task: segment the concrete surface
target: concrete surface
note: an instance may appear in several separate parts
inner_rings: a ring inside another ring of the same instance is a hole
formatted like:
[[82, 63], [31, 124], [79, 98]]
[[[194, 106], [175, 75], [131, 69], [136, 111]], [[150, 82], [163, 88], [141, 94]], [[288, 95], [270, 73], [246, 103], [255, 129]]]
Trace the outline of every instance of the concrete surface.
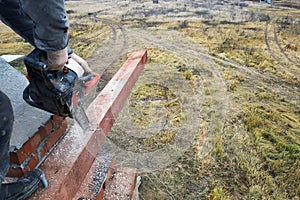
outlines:
[[10, 62], [15, 60], [24, 56], [25, 55], [1, 55], [0, 57], [4, 59], [6, 62]]
[[0, 57], [0, 88], [10, 99], [13, 107], [15, 119], [14, 122], [14, 126], [11, 141], [11, 150], [15, 148], [20, 149], [24, 143], [28, 140], [28, 138], [32, 137], [41, 125], [48, 120], [51, 114], [47, 112], [38, 109], [30, 106], [22, 99], [23, 91], [28, 84], [28, 80], [19, 72], [14, 68], [7, 63], [4, 59]]

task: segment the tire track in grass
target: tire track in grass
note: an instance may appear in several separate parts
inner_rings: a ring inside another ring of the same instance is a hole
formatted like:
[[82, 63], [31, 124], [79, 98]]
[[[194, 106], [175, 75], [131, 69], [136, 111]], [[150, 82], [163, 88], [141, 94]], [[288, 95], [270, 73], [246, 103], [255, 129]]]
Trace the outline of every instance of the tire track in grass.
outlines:
[[90, 15], [92, 19], [98, 22], [102, 22], [104, 25], [109, 27], [111, 31], [112, 35], [105, 40], [105, 41], [100, 44], [100, 48], [96, 51], [94, 52], [94, 56], [88, 59], [88, 61], [94, 68], [95, 72], [100, 73], [98, 74], [103, 74], [107, 68], [112, 67], [116, 62], [123, 54], [128, 47], [127, 41], [127, 37], [126, 32], [123, 27], [118, 24], [108, 20], [97, 17], [97, 13], [94, 13]]
[[[273, 24], [274, 22], [274, 20], [271, 21], [266, 23], [264, 33], [264, 37], [265, 43], [269, 52], [270, 56], [277, 62], [281, 68], [275, 69], [281, 72], [285, 73], [286, 71], [293, 75], [297, 77], [297, 79], [300, 79], [298, 68], [293, 68], [294, 64], [292, 63], [288, 60], [286, 60], [287, 58], [285, 54], [281, 51], [280, 46], [278, 43], [275, 25]], [[271, 38], [269, 32], [270, 32], [273, 31], [273, 38]], [[270, 23], [272, 23], [273, 28], [268, 26], [270, 26]], [[278, 50], [275, 50], [275, 48], [278, 48]], [[274, 45], [271, 44], [274, 43]], [[280, 54], [277, 53], [280, 52]]]
[[[205, 134], [201, 136], [201, 142], [199, 145], [198, 154], [199, 158], [203, 158], [209, 154], [214, 148], [216, 139], [222, 134], [227, 114], [231, 101], [227, 94], [227, 87], [222, 75], [224, 69], [228, 68], [243, 75], [250, 86], [256, 88], [262, 87], [266, 89], [280, 94], [291, 99], [299, 100], [299, 97], [294, 95], [295, 90], [292, 91], [291, 88], [274, 80], [270, 77], [248, 68], [230, 61], [225, 61], [208, 54], [199, 45], [192, 43], [186, 39], [176, 43], [177, 38], [181, 36], [178, 32], [169, 32], [165, 34], [158, 32], [150, 32], [146, 30], [135, 29], [133, 30], [128, 30], [129, 37], [138, 39], [141, 44], [148, 46], [155, 46], [160, 49], [170, 52], [175, 55], [186, 63], [188, 68], [193, 70], [197, 69], [199, 73], [196, 77], [193, 87], [181, 87], [186, 83], [178, 75], [175, 66], [172, 73], [168, 72], [168, 66], [148, 64], [145, 69], [147, 78], [141, 80], [147, 84], [156, 84], [171, 89], [177, 97], [189, 96], [192, 100], [188, 102], [198, 109], [193, 110], [189, 107], [186, 107], [186, 102], [180, 100], [181, 111], [185, 112], [190, 109], [193, 114], [192, 118], [188, 118], [185, 124], [193, 122], [192, 126], [194, 130], [205, 129]], [[187, 127], [181, 127], [185, 131], [187, 137], [183, 137], [178, 133], [179, 127], [172, 127], [172, 131], [176, 132], [176, 137], [170, 142], [176, 145], [170, 145], [151, 152], [133, 152], [112, 139], [110, 145], [109, 149], [117, 153], [118, 159], [122, 160], [118, 164], [127, 166], [132, 164], [142, 172], [149, 172], [162, 169], [166, 167], [177, 159], [183, 154], [185, 150], [191, 147], [193, 139], [200, 133], [193, 131]], [[134, 119], [130, 117], [129, 105], [127, 103], [123, 116], [119, 117], [120, 121], [117, 131], [122, 132], [130, 138], [128, 142], [135, 138], [144, 139], [148, 137], [158, 137], [160, 131], [163, 130], [163, 125], [168, 119], [164, 118], [150, 127], [139, 127], [133, 124]], [[184, 94], [177, 92], [183, 89], [188, 92]], [[179, 86], [173, 84], [178, 80]], [[168, 78], [170, 81], [163, 81]], [[178, 141], [185, 141], [181, 143]]]
[[278, 31], [276, 24], [273, 24], [274, 39], [277, 45], [280, 50], [280, 51], [284, 56], [291, 64], [296, 66], [296, 67], [300, 68], [300, 66], [298, 62], [291, 59], [289, 56], [282, 47], [278, 39], [277, 33]]
[[128, 35], [134, 38], [138, 38], [143, 44], [147, 44], [169, 52], [175, 55], [186, 63], [188, 68], [196, 69], [200, 72], [195, 78], [192, 85], [180, 74], [176, 68], [164, 65], [150, 64], [146, 66], [144, 74], [140, 78], [137, 85], [153, 84], [168, 88], [173, 92], [177, 99], [180, 106], [180, 116], [183, 122], [178, 125], [172, 125], [169, 121], [168, 116], [164, 114], [163, 108], [157, 110], [159, 116], [163, 116], [162, 119], [147, 127], [136, 125], [130, 111], [130, 105], [127, 104], [120, 115], [114, 128], [119, 135], [124, 134], [127, 138], [128, 145], [135, 138], [142, 139], [148, 139], [152, 137], [157, 137], [164, 131], [175, 132], [175, 137], [167, 144], [154, 150], [135, 152], [127, 149], [123, 139], [123, 144], [118, 144], [120, 137], [112, 138], [107, 145], [105, 149], [115, 152], [120, 165], [132, 165], [138, 168], [139, 172], [149, 172], [163, 169], [168, 166], [182, 156], [187, 149], [191, 148], [194, 139], [199, 133], [199, 129], [205, 129], [205, 134], [202, 138], [198, 151], [198, 155], [199, 159], [203, 158], [211, 153], [214, 148], [216, 138], [220, 136], [223, 130], [228, 105], [228, 100], [226, 94], [226, 85], [219, 71], [220, 66], [211, 59], [188, 53], [189, 47], [184, 44], [174, 44], [172, 40], [170, 41], [162, 35], [158, 37], [152, 35], [144, 37], [146, 33], [142, 31], [128, 31]]

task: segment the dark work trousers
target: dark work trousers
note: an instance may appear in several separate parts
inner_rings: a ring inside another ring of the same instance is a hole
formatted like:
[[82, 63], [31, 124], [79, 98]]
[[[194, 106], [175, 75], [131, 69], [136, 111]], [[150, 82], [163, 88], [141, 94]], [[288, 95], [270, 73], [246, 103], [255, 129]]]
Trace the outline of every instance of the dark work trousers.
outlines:
[[[9, 98], [0, 90], [0, 186], [2, 182], [8, 171], [10, 163], [9, 156], [9, 147], [12, 130], [13, 122], [13, 112], [11, 104]], [[34, 44], [33, 31], [33, 24], [31, 20], [25, 15], [21, 12], [19, 0], [15, 0], [9, 1], [0, 0], [0, 20], [11, 27], [13, 30], [33, 45]], [[0, 74], [2, 76], [4, 74]]]
[[69, 26], [69, 22], [66, 13], [64, 2], [64, 0], [0, 0], [0, 20], [14, 30], [15, 32], [32, 45], [37, 48], [44, 51], [55, 51], [60, 50], [66, 47], [68, 43], [68, 35], [67, 31]]
[[13, 118], [13, 112], [11, 104], [9, 99], [1, 90], [0, 93], [0, 186], [2, 182], [4, 177], [5, 177], [7, 172], [9, 168], [9, 147], [12, 130], [14, 116]]
[[[69, 22], [66, 13], [64, 2], [64, 0], [0, 0], [0, 20], [7, 25], [33, 46], [45, 51], [55, 51], [60, 50], [66, 47], [68, 43], [68, 35], [67, 31], [69, 26]], [[13, 117], [13, 113], [10, 101], [4, 93], [0, 91], [0, 184], [5, 176], [9, 167], [9, 143], [12, 131]]]
[[[67, 32], [69, 24], [65, 9], [64, 0], [0, 0], [0, 20], [7, 25], [33, 46], [45, 51], [55, 51], [60, 50], [66, 47], [68, 43], [68, 34]], [[9, 167], [9, 143], [12, 131], [13, 117], [13, 113], [10, 101], [8, 97], [4, 93], [0, 91], [0, 184], [5, 176]]]

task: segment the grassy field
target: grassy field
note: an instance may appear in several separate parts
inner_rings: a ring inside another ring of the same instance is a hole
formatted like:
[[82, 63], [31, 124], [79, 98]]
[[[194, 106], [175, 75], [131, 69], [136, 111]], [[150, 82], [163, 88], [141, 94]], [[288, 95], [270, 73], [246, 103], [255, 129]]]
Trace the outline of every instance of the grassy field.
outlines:
[[[283, 199], [300, 199], [300, 23], [299, 1], [281, 1], [277, 0], [270, 5], [262, 3], [260, 7], [254, 1], [244, 1], [248, 5], [241, 8], [234, 3], [222, 1], [162, 1], [157, 5], [144, 1], [133, 1], [99, 2], [99, 7], [86, 0], [87, 12], [81, 11], [78, 2], [67, 4], [71, 23], [70, 33], [71, 37], [70, 46], [79, 54], [88, 60], [95, 71], [101, 70], [97, 66], [107, 66], [103, 72], [103, 85], [109, 79], [128, 56], [133, 49], [144, 48], [148, 49], [148, 63], [110, 135], [109, 140], [122, 149], [123, 153], [115, 152], [121, 165], [131, 158], [131, 151], [134, 157], [143, 153], [156, 152], [168, 148], [175, 156], [168, 159], [157, 153], [159, 167], [145, 170], [142, 158], [137, 165], [142, 179], [140, 190], [140, 199]], [[7, 28], [2, 28], [0, 32], [1, 43], [0, 54], [25, 54], [32, 48]], [[139, 130], [138, 134], [130, 136], [130, 130]]]

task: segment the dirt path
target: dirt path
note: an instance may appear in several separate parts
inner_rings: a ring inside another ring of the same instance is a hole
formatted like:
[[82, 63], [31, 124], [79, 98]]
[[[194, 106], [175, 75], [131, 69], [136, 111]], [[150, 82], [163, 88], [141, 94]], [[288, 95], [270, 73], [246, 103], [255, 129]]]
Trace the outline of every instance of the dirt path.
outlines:
[[111, 66], [115, 64], [115, 63], [123, 54], [128, 47], [127, 42], [127, 38], [126, 33], [124, 29], [121, 25], [114, 23], [112, 23], [107, 20], [98, 18], [95, 13], [91, 18], [97, 22], [101, 22], [105, 25], [103, 26], [108, 26], [111, 30], [111, 36], [105, 41], [101, 44], [101, 48], [94, 52], [94, 56], [88, 59], [88, 61], [93, 67], [94, 65], [94, 70], [101, 74], [103, 74], [106, 69]]
[[278, 19], [274, 18], [270, 23], [266, 23], [264, 34], [265, 34], [265, 42], [266, 44], [271, 57], [278, 62], [282, 69], [278, 70], [286, 71], [297, 76], [298, 80], [300, 78], [299, 75], [299, 63], [289, 57], [281, 46], [279, 42], [277, 34], [276, 21]]
[[[180, 43], [177, 42], [178, 37], [183, 37], [177, 31], [157, 32], [153, 32], [145, 30], [134, 29], [126, 31], [129, 38], [134, 38], [139, 45], [156, 47], [170, 52], [186, 63], [188, 68], [197, 68], [199, 71], [199, 77], [195, 78], [193, 85], [189, 85], [180, 75], [175, 67], [171, 67], [163, 64], [157, 65], [146, 65], [145, 72], [140, 79], [143, 84], [158, 84], [169, 89], [180, 99], [181, 111], [187, 115], [186, 120], [177, 128], [176, 132], [181, 131], [185, 134], [178, 134], [174, 141], [171, 141], [172, 145], [168, 146], [164, 149], [152, 152], [148, 152], [149, 155], [134, 153], [130, 159], [129, 153], [123, 149], [119, 149], [118, 160], [122, 163], [133, 164], [139, 162], [139, 172], [154, 171], [164, 168], [175, 161], [190, 147], [195, 137], [198, 133], [198, 128], [201, 124], [205, 124], [206, 133], [201, 142], [202, 144], [199, 153], [199, 157], [203, 158], [213, 150], [215, 136], [222, 133], [228, 105], [228, 100], [226, 94], [226, 85], [219, 71], [220, 66], [208, 57], [205, 57], [190, 47], [188, 40], [184, 40]], [[137, 131], [136, 137], [151, 137], [164, 129], [157, 124], [156, 128], [149, 128], [143, 131], [148, 132], [148, 136], [140, 130], [146, 127], [137, 127], [132, 125], [135, 124], [131, 121], [131, 128], [137, 129], [132, 131]], [[130, 115], [127, 110], [126, 114], [122, 114], [118, 121], [128, 118]], [[162, 159], [162, 154], [169, 155], [168, 159]], [[175, 144], [177, 148], [177, 151], [169, 147]], [[127, 124], [126, 129], [126, 133], [131, 131]], [[188, 96], [189, 100], [182, 100]], [[201, 49], [201, 45], [196, 48]], [[113, 150], [116, 150], [115, 144]], [[125, 120], [128, 125], [128, 120]]]
[[[227, 113], [232, 101], [230, 95], [227, 90], [227, 86], [222, 75], [226, 67], [232, 69], [243, 76], [251, 87], [257, 88], [261, 87], [279, 94], [287, 98], [299, 101], [299, 96], [294, 95], [295, 89], [299, 91], [299, 88], [291, 88], [267, 75], [260, 73], [252, 69], [238, 64], [229, 60], [225, 61], [208, 54], [203, 47], [198, 45], [191, 40], [185, 37], [179, 32], [170, 30], [164, 31], [153, 31], [145, 29], [139, 29], [126, 29], [127, 37], [135, 41], [135, 45], [142, 46], [153, 46], [170, 52], [175, 55], [186, 63], [188, 68], [192, 69], [196, 67], [199, 71], [199, 75], [194, 81], [193, 88], [190, 88], [189, 97], [197, 99], [196, 105], [194, 101], [193, 105], [199, 109], [198, 117], [189, 119], [193, 121], [191, 123], [200, 124], [209, 121], [204, 127], [207, 131], [201, 142], [200, 157], [204, 157], [211, 152], [214, 146], [214, 138], [218, 135], [222, 134]], [[148, 78], [148, 84], [154, 82], [169, 88], [179, 88], [174, 85], [183, 83], [174, 79], [170, 81], [163, 81], [167, 77], [163, 69], [167, 67], [163, 65], [156, 66], [147, 65], [145, 69], [149, 68], [155, 75], [151, 75], [150, 81]], [[150, 169], [142, 165], [150, 161], [141, 158], [141, 157], [153, 159], [154, 155], [150, 156], [143, 154], [139, 157], [138, 154], [133, 154], [131, 159], [128, 157], [129, 153], [121, 149], [117, 152], [120, 153], [118, 158], [121, 163], [135, 163], [139, 162], [139, 171], [149, 171]], [[158, 160], [155, 160], [157, 166], [151, 165], [153, 171], [169, 164], [173, 159], [177, 158], [180, 154], [171, 159], [162, 166]], [[190, 145], [198, 131], [195, 131], [185, 137], [190, 139], [186, 144]], [[181, 153], [191, 146], [183, 146]], [[152, 71], [156, 67], [161, 74]], [[123, 117], [124, 118], [128, 117], [128, 110]], [[115, 150], [118, 145], [114, 144], [112, 149]], [[162, 157], [156, 151], [156, 157]], [[181, 91], [174, 91], [175, 94], [183, 92]], [[206, 91], [213, 91], [208, 94], [204, 94]], [[168, 70], [175, 72], [176, 68]], [[154, 132], [147, 137], [153, 136]], [[152, 72], [147, 72], [147, 76]], [[208, 101], [213, 102], [208, 105]], [[191, 122], [185, 122], [188, 124]], [[139, 134], [144, 135], [141, 132]]]
[[[214, 27], [214, 20], [226, 20], [236, 24], [239, 19], [253, 18], [252, 13], [228, 3], [226, 8], [221, 1], [164, 1], [156, 5], [149, 1], [84, 1], [87, 8], [85, 14], [79, 15], [101, 23], [110, 30], [108, 36], [100, 44], [100, 48], [88, 60], [95, 71], [102, 74], [103, 86], [112, 77], [120, 61], [134, 50], [145, 48], [149, 50], [149, 60], [145, 68], [107, 139], [103, 151], [116, 154], [116, 165], [136, 167], [141, 174], [146, 178], [145, 185], [153, 185], [151, 189], [143, 188], [143, 196], [148, 197], [152, 195], [157, 195], [157, 199], [176, 199], [176, 195], [185, 196], [175, 189], [183, 186], [176, 182], [179, 178], [184, 184], [188, 184], [190, 179], [194, 179], [192, 172], [205, 169], [201, 174], [204, 178], [195, 181], [193, 186], [195, 191], [189, 195], [201, 196], [209, 187], [210, 178], [207, 170], [216, 169], [215, 175], [224, 173], [225, 179], [231, 180], [229, 176], [248, 178], [239, 174], [230, 176], [231, 169], [245, 171], [239, 160], [235, 161], [226, 170], [221, 167], [226, 165], [220, 162], [218, 166], [210, 166], [214, 159], [206, 160], [219, 150], [221, 154], [228, 150], [230, 155], [242, 152], [254, 152], [253, 136], [247, 132], [242, 120], [243, 115], [248, 109], [255, 114], [256, 110], [263, 109], [262, 113], [268, 115], [274, 109], [281, 119], [286, 117], [290, 124], [297, 123], [297, 114], [289, 116], [284, 112], [291, 110], [286, 105], [296, 105], [300, 100], [300, 85], [277, 77], [277, 74], [242, 65], [228, 58], [221, 58], [211, 55], [208, 50], [191, 38], [185, 35], [178, 29], [178, 24], [185, 26], [185, 21], [202, 19], [206, 23]], [[262, 45], [266, 45], [266, 49], [272, 59], [279, 63], [278, 73], [291, 73], [299, 80], [299, 68], [297, 54], [289, 54], [283, 47], [284, 42], [278, 33], [277, 26], [274, 20], [265, 25], [262, 35]], [[189, 151], [194, 151], [193, 158], [186, 162], [198, 164], [194, 168], [183, 167], [179, 160], [184, 158]], [[182, 174], [168, 173], [174, 169], [179, 170]], [[190, 187], [180, 189], [186, 192], [192, 190]], [[238, 146], [232, 144], [239, 137]], [[188, 174], [185, 179], [180, 179], [183, 174]], [[238, 90], [234, 90], [234, 84], [238, 85]], [[190, 80], [186, 73], [192, 73]], [[293, 139], [300, 136], [291, 134]], [[165, 22], [169, 28], [162, 27]], [[268, 184], [263, 182], [262, 189]], [[238, 167], [232, 165], [237, 162]], [[245, 158], [245, 162], [248, 158], [246, 153]], [[157, 188], [157, 193], [152, 189]], [[72, 2], [73, 6], [78, 3]]]

